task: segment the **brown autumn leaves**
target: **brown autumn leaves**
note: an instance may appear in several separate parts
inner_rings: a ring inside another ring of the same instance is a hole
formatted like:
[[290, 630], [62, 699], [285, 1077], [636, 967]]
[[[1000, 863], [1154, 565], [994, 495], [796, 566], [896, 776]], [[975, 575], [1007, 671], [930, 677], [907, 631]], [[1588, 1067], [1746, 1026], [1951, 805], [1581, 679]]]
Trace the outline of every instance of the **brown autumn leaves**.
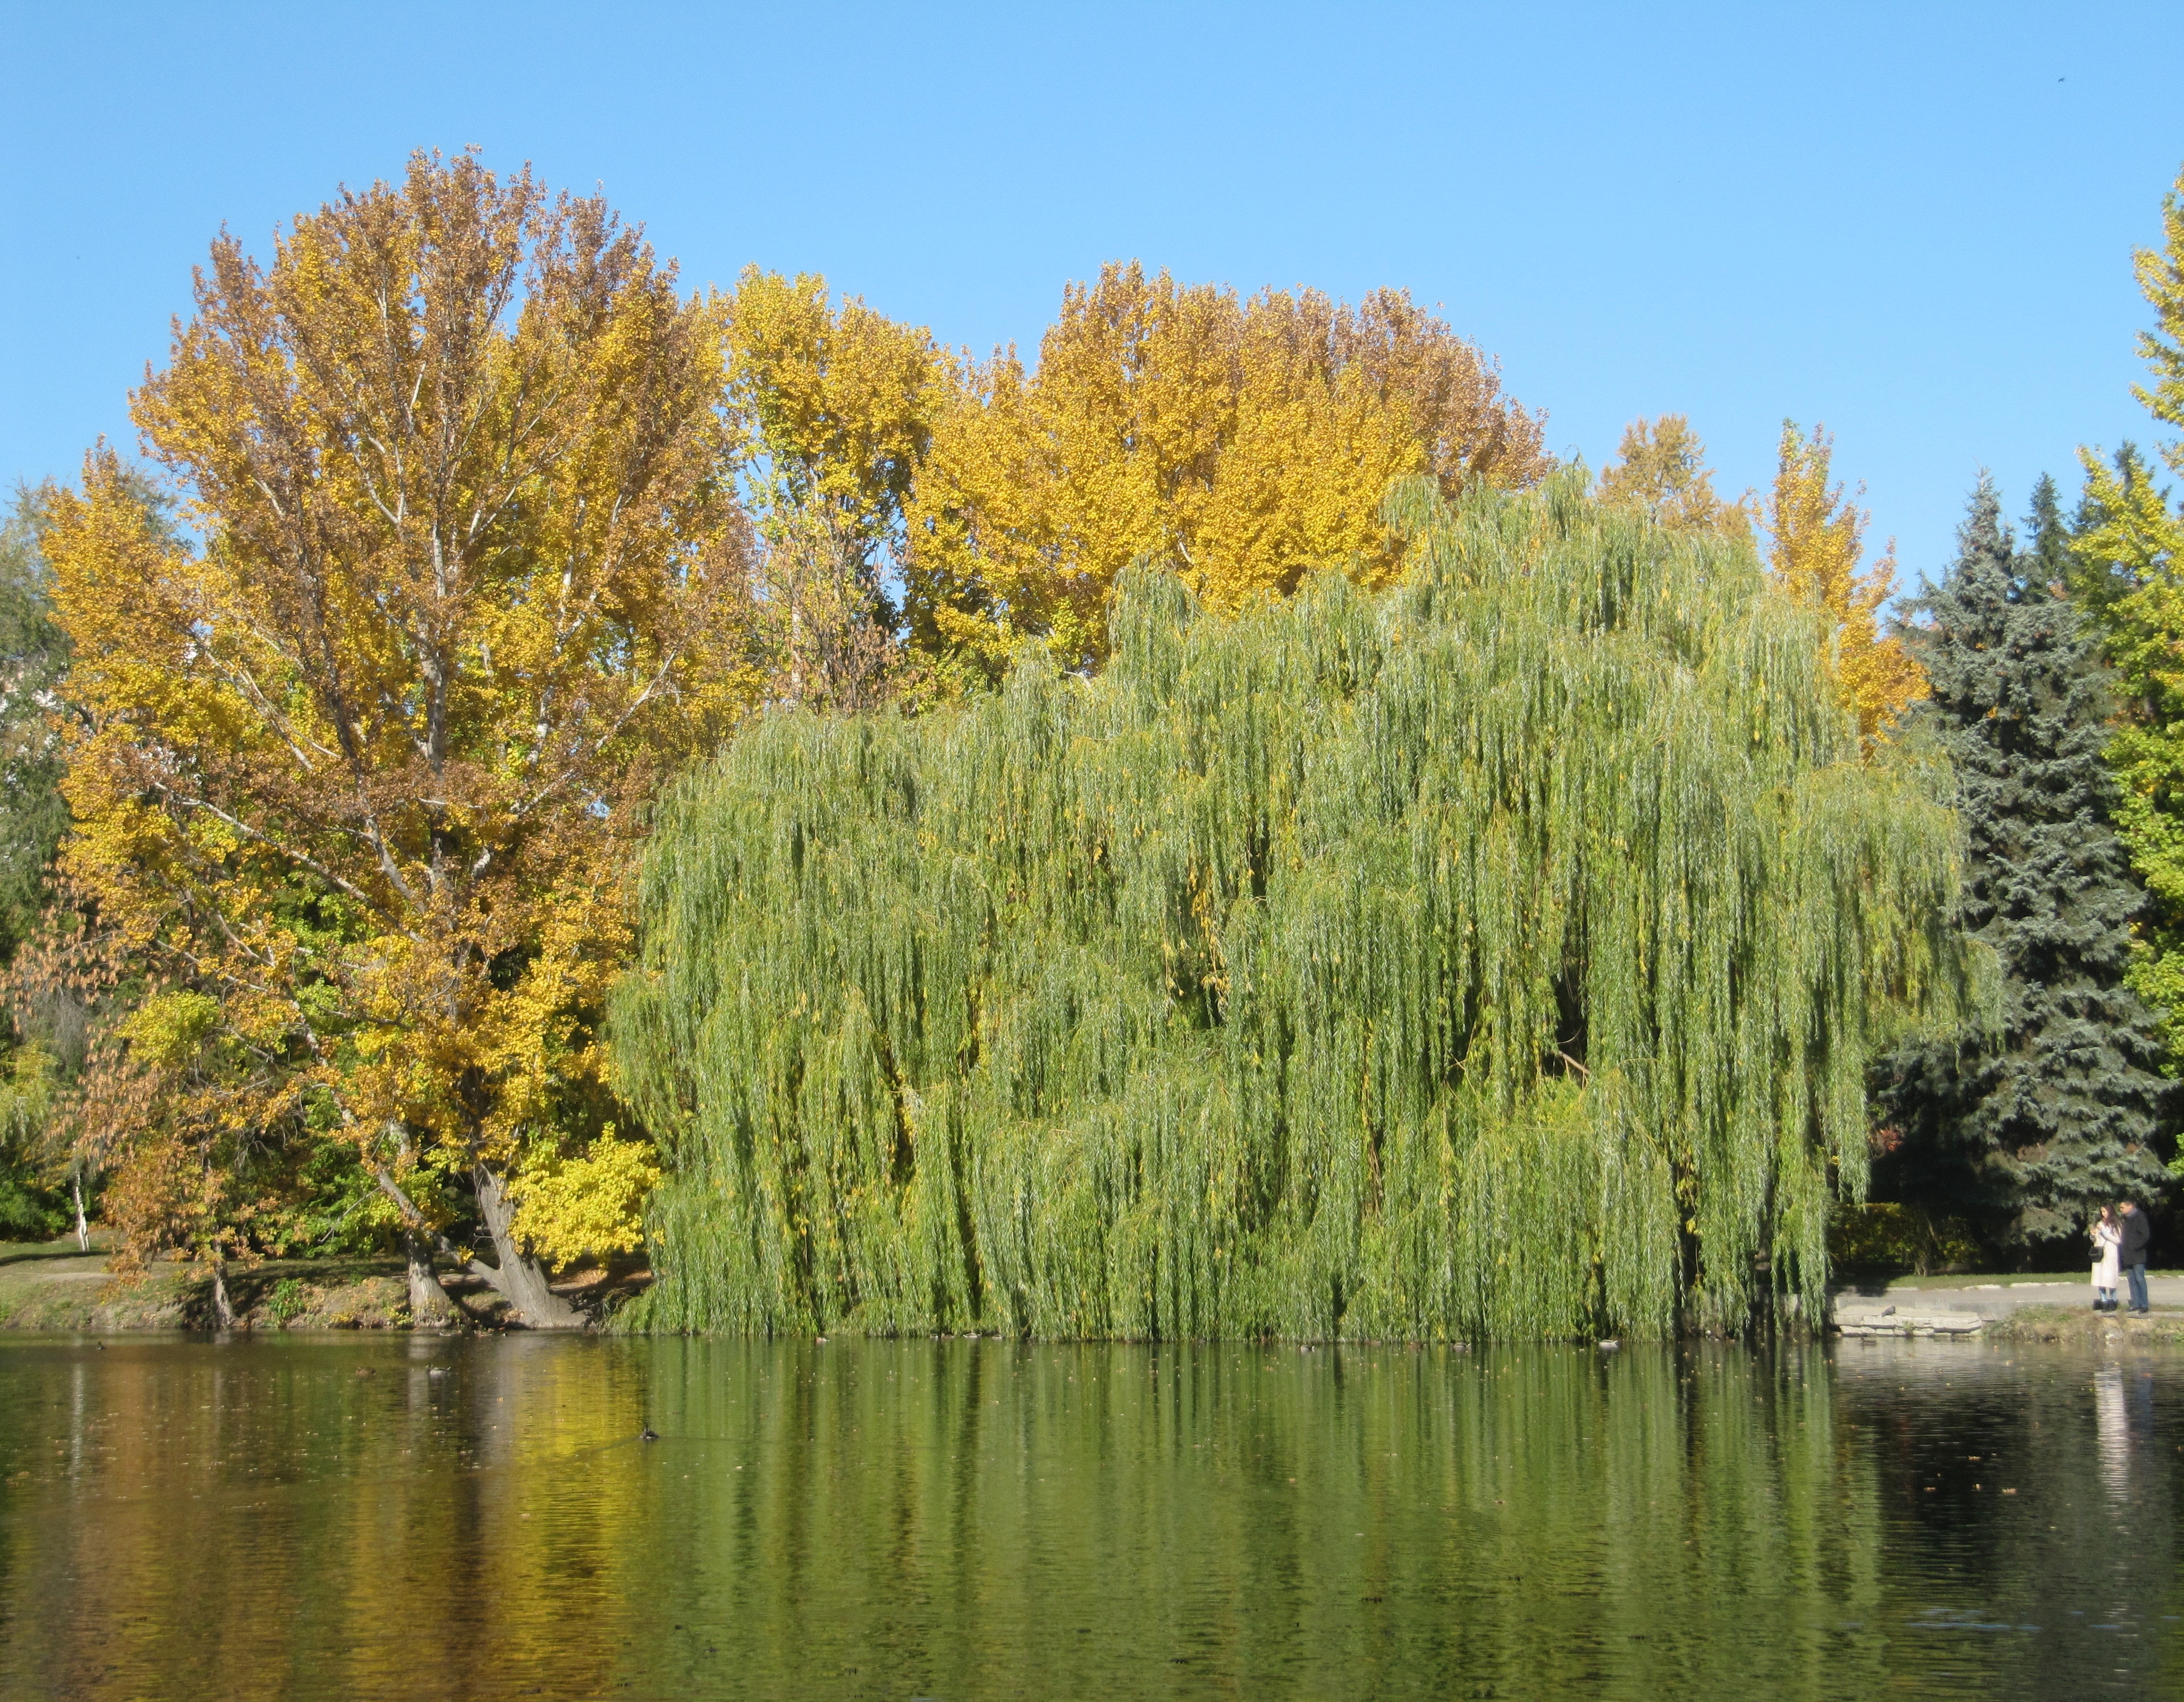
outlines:
[[[402, 182], [343, 197], [296, 222], [264, 266], [223, 237], [169, 359], [132, 399], [147, 450], [182, 494], [195, 544], [150, 530], [111, 455], [95, 454], [47, 540], [58, 617], [75, 646], [62, 922], [31, 973], [72, 979], [105, 1013], [68, 1129], [110, 1174], [108, 1209], [140, 1255], [177, 1246], [217, 1262], [293, 1246], [299, 1193], [350, 1191], [349, 1213], [409, 1242], [415, 1269], [448, 1228], [476, 1222], [495, 1244], [500, 1286], [534, 1323], [563, 1321], [536, 1265], [629, 1248], [648, 1166], [623, 1161], [599, 1014], [630, 940], [625, 876], [660, 778], [768, 706], [908, 710], [983, 686], [1028, 642], [1078, 670], [1101, 663], [1108, 589], [1134, 560], [1170, 562], [1209, 607], [1234, 608], [1329, 569], [1384, 584], [1405, 567], [1379, 505], [1397, 478], [1529, 486], [1548, 470], [1542, 421], [1503, 393], [1493, 363], [1398, 291], [1343, 305], [1314, 292], [1242, 296], [1119, 265], [1068, 292], [1036, 360], [961, 359], [811, 278], [749, 272], [729, 295], [694, 297], [602, 203], [421, 154]], [[1839, 628], [1840, 686], [1870, 735], [1919, 690], [1915, 672], [1875, 623], [1889, 567], [1858, 573], [1863, 518], [1829, 480], [1827, 439], [1788, 430], [1770, 502], [1718, 498], [1686, 421], [1634, 426], [1599, 495], [1741, 538], [1764, 519], [1777, 573]], [[579, 1175], [631, 1197], [523, 1210]]]

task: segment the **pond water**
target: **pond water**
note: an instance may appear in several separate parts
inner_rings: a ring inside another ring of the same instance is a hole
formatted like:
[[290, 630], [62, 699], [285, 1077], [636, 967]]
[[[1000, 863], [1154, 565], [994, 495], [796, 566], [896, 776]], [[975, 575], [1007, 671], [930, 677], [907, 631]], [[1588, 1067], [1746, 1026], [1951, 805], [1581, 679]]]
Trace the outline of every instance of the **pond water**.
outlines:
[[1166, 1697], [2145, 1697], [2178, 1694], [2184, 1671], [2177, 1509], [2184, 1472], [2184, 1362], [1955, 1343], [1458, 1351], [1021, 1345], [989, 1341], [812, 1342], [344, 1337], [14, 1342], [0, 1347], [0, 1695], [29, 1698]]

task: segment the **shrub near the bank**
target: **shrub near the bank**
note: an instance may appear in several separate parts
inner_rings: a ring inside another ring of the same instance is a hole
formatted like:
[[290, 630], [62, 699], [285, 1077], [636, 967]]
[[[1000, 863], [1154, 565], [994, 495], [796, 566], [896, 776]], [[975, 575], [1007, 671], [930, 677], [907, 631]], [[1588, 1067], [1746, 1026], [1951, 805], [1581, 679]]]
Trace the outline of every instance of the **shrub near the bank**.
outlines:
[[1933, 1275], [1973, 1269], [1980, 1259], [1980, 1250], [1964, 1223], [1955, 1219], [1934, 1219], [1919, 1207], [1892, 1203], [1840, 1203], [1830, 1214], [1827, 1241], [1831, 1266], [1845, 1273]]

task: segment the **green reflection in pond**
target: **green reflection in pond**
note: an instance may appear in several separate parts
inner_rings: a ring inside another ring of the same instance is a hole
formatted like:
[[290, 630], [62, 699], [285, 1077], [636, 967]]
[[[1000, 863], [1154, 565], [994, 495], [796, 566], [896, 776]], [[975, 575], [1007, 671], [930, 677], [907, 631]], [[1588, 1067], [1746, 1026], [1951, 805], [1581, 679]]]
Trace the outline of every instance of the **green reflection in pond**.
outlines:
[[0, 1694], [66, 1697], [934, 1696], [1809, 1696], [2163, 1694], [2178, 1672], [2173, 1398], [2155, 1368], [1984, 1349], [1518, 1348], [1496, 1352], [1021, 1346], [999, 1342], [288, 1340], [10, 1344], [0, 1353]]

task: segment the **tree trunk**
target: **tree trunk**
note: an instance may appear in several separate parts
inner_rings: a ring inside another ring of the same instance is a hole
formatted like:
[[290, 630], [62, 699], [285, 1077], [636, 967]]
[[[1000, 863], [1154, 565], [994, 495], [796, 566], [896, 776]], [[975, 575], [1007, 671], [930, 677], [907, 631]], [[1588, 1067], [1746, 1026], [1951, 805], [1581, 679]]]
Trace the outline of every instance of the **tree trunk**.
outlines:
[[405, 1229], [408, 1295], [412, 1329], [448, 1328], [458, 1325], [461, 1319], [440, 1282], [433, 1266], [432, 1242], [420, 1230], [411, 1227]]
[[474, 1316], [441, 1286], [431, 1262], [431, 1248], [435, 1246], [467, 1274], [482, 1280], [509, 1303], [515, 1321], [534, 1329], [581, 1329], [588, 1326], [588, 1319], [552, 1293], [542, 1269], [519, 1250], [511, 1230], [515, 1208], [499, 1179], [484, 1164], [474, 1166], [473, 1180], [480, 1210], [500, 1261], [497, 1266], [468, 1255], [432, 1229], [391, 1173], [381, 1164], [370, 1167], [380, 1187], [397, 1206], [405, 1225], [413, 1320], [417, 1320], [416, 1299], [421, 1283], [435, 1292], [458, 1316]]
[[537, 1329], [581, 1329], [588, 1320], [550, 1291], [543, 1269], [521, 1251], [512, 1234], [514, 1208], [499, 1178], [482, 1163], [474, 1169], [473, 1178], [481, 1216], [492, 1238], [499, 1264], [493, 1278], [494, 1286], [510, 1302], [517, 1319], [528, 1327]]
[[81, 1251], [88, 1253], [88, 1227], [84, 1206], [81, 1176], [77, 1175], [71, 1178], [75, 1216], [75, 1233]]
[[233, 1329], [236, 1320], [225, 1280], [225, 1258], [216, 1254], [212, 1262], [212, 1282], [211, 1298], [213, 1322], [216, 1329], [225, 1331]]

